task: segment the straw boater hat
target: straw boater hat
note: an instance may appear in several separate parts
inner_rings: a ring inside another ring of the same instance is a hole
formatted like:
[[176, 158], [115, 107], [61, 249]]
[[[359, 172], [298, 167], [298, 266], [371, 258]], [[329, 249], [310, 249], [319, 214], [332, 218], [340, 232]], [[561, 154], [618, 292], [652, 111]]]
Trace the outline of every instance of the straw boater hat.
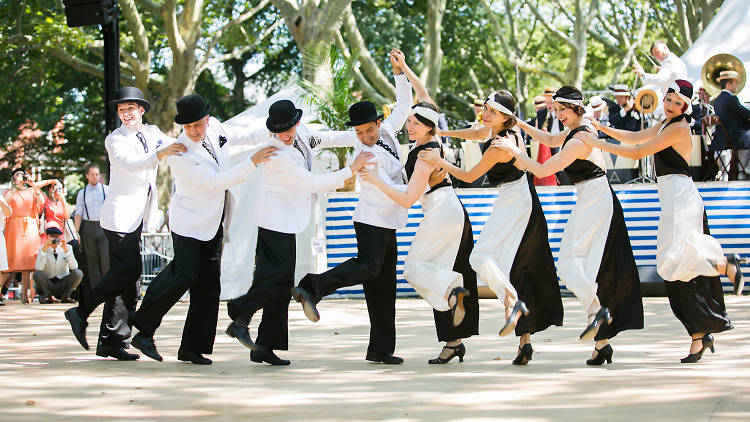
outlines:
[[722, 80], [729, 79], [735, 79], [735, 80], [739, 79], [738, 74], [738, 72], [731, 70], [724, 70], [726, 71], [721, 71], [719, 77], [716, 79], [718, 83]]
[[631, 97], [632, 95], [627, 85], [625, 84], [617, 84], [610, 87], [614, 93], [615, 96], [626, 96]]
[[551, 96], [555, 94], [556, 92], [555, 88], [547, 87], [544, 89], [544, 95], [547, 96]]
[[601, 97], [602, 96], [592, 96], [589, 101], [589, 104], [588, 104], [592, 111], [600, 111], [604, 109], [606, 105], [606, 104]]

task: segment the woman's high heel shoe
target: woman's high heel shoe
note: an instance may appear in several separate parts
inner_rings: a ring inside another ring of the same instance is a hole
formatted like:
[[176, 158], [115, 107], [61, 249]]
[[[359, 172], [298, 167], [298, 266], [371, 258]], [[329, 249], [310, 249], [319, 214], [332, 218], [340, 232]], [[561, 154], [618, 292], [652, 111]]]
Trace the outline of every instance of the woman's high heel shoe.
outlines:
[[692, 340], [693, 342], [698, 341], [702, 341], [702, 346], [699, 352], [695, 353], [690, 353], [687, 357], [680, 359], [681, 363], [694, 363], [700, 360], [704, 352], [708, 348], [713, 353], [715, 352], [714, 339], [710, 333], [708, 333], [701, 338]]
[[607, 307], [601, 307], [591, 322], [581, 334], [580, 333], [579, 339], [582, 341], [587, 341], [593, 339], [597, 334], [602, 324], [602, 323], [606, 322], [608, 324], [612, 324], [612, 317]]
[[452, 321], [454, 326], [460, 325], [464, 318], [466, 313], [463, 301], [466, 296], [468, 296], [468, 292], [462, 287], [456, 287], [451, 291], [450, 296], [455, 298], [455, 304], [451, 307]]
[[440, 356], [437, 357], [428, 361], [429, 364], [445, 364], [451, 361], [455, 357], [459, 357], [459, 362], [463, 362], [464, 357], [466, 349], [463, 343], [456, 346], [449, 346], [447, 345], [442, 348], [449, 349], [453, 351], [451, 355], [447, 358], [443, 358]]
[[740, 263], [742, 260], [738, 254], [731, 254], [726, 256], [727, 262], [727, 267], [724, 274], [728, 276], [728, 267], [730, 264], [735, 266], [735, 275], [732, 280], [733, 284], [733, 290], [734, 294], [740, 296], [744, 288], [744, 280], [742, 272], [741, 273]]
[[608, 364], [612, 364], [613, 348], [608, 344], [603, 347], [604, 348], [599, 349], [595, 349], [597, 353], [596, 357], [591, 359], [586, 360], [586, 364], [591, 366], [595, 366], [602, 365], [605, 361], [605, 359]]
[[499, 331], [499, 336], [504, 336], [509, 334], [513, 331], [515, 327], [517, 322], [521, 315], [528, 315], [529, 311], [526, 305], [522, 300], [517, 300], [509, 316], [506, 320], [504, 327]]
[[525, 365], [532, 359], [533, 349], [530, 343], [526, 343], [523, 347], [519, 347], [519, 352], [516, 358], [512, 362], [513, 365]]

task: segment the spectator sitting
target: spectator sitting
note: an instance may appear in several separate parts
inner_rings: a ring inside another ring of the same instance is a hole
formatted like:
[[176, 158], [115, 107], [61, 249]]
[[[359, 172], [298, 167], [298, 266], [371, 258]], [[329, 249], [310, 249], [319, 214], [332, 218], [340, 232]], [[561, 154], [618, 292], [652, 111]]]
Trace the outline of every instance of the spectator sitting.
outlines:
[[33, 275], [40, 303], [51, 303], [58, 302], [55, 296], [60, 297], [63, 303], [76, 303], [70, 296], [82, 279], [83, 274], [78, 268], [78, 264], [73, 254], [72, 248], [61, 239], [62, 231], [53, 223], [46, 228], [47, 242], [39, 248], [35, 266], [36, 270]]

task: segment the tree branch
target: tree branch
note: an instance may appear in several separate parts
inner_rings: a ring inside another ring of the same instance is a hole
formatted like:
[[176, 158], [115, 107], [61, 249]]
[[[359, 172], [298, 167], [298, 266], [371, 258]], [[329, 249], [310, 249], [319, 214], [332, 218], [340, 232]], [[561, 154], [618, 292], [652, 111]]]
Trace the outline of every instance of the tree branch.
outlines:
[[136, 1], [152, 14], [156, 16], [161, 16], [163, 6], [152, 0], [138, 0]]
[[558, 29], [551, 26], [547, 21], [542, 15], [535, 4], [528, 0], [524, 0], [524, 2], [547, 30], [573, 48], [578, 48], [576, 41], [568, 36]]
[[[358, 62], [352, 64], [352, 71], [354, 75], [355, 81], [360, 87], [362, 89], [366, 96], [371, 98], [376, 102], [380, 104], [388, 104], [395, 100], [395, 89], [393, 97], [388, 98], [380, 94], [369, 82], [361, 72], [356, 64], [362, 62]], [[335, 32], [335, 41], [342, 55], [349, 61], [354, 62], [342, 36], [340, 31]]]
[[204, 58], [199, 65], [196, 66], [196, 73], [200, 74], [201, 72], [218, 64], [233, 59], [239, 59], [243, 54], [256, 48], [272, 35], [276, 29], [284, 23], [282, 20], [278, 20], [269, 27], [254, 41], [242, 47], [236, 49], [231, 52], [206, 60], [205, 57], [208, 57], [208, 54], [204, 55]]
[[142, 21], [139, 13], [134, 3], [134, 0], [120, 0], [119, 5], [126, 20], [129, 31], [133, 35], [137, 60], [129, 61], [134, 71], [137, 86], [144, 91], [144, 95], [148, 95], [147, 87], [150, 69], [150, 51], [147, 33]]

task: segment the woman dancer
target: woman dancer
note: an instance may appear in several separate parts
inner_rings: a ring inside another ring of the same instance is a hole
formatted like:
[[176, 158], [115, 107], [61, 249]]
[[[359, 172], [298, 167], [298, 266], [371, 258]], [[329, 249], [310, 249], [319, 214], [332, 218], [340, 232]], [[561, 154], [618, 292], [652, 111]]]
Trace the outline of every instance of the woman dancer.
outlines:
[[[406, 125], [410, 140], [415, 141], [415, 146], [409, 153], [405, 168], [409, 182], [404, 193], [383, 182], [376, 172], [363, 169], [360, 174], [365, 182], [371, 183], [380, 189], [393, 200], [408, 209], [419, 199], [422, 205], [424, 217], [415, 235], [404, 264], [404, 277], [423, 298], [433, 306], [438, 340], [447, 342], [438, 357], [430, 360], [430, 364], [445, 364], [457, 355], [461, 363], [466, 351], [462, 339], [478, 333], [478, 305], [476, 287], [476, 275], [468, 262], [473, 245], [472, 229], [466, 211], [445, 176], [440, 180], [428, 185], [428, 180], [437, 167], [417, 158], [420, 151], [429, 148], [441, 148], [435, 133], [438, 122], [438, 113], [434, 105], [426, 102], [421, 102], [414, 106]], [[402, 65], [403, 69], [418, 92], [417, 85], [422, 85], [410, 69]]]
[[514, 329], [520, 340], [517, 358], [513, 359], [513, 364], [525, 366], [532, 357], [531, 334], [544, 330], [552, 325], [562, 326], [563, 310], [553, 257], [549, 247], [547, 224], [535, 188], [529, 181], [525, 173], [514, 166], [515, 160], [511, 154], [499, 148], [489, 148], [494, 137], [511, 137], [520, 148], [524, 148], [521, 136], [513, 130], [517, 121], [514, 115], [516, 103], [510, 92], [503, 90], [491, 94], [483, 104], [483, 127], [450, 131], [439, 131], [438, 135], [473, 140], [485, 140], [481, 147], [483, 153], [482, 158], [472, 169], [465, 171], [434, 154], [422, 151], [420, 157], [441, 166], [454, 176], [466, 182], [472, 182], [486, 173], [490, 183], [498, 188], [498, 197], [470, 257], [471, 266], [505, 305], [506, 321], [500, 332], [501, 336], [509, 334]]
[[638, 132], [633, 132], [609, 128], [594, 120], [593, 125], [599, 130], [623, 143], [617, 146], [594, 138], [584, 140], [593, 147], [619, 155], [635, 159], [654, 154], [658, 193], [661, 210], [657, 232], [657, 271], [664, 280], [673, 313], [682, 322], [691, 338], [690, 353], [680, 361], [686, 363], [697, 362], [708, 347], [714, 352], [714, 340], [712, 334], [733, 328], [726, 312], [719, 275], [726, 275], [733, 282], [735, 294], [741, 294], [744, 282], [739, 266], [740, 258], [735, 254], [724, 256], [719, 242], [709, 235], [708, 227], [702, 199], [690, 176], [688, 160], [691, 152], [690, 122], [692, 86], [687, 80], [677, 80], [670, 85], [664, 99], [664, 119], [661, 124]]
[[580, 336], [581, 340], [596, 339], [592, 358], [585, 362], [589, 365], [601, 365], [606, 361], [611, 364], [613, 352], [609, 340], [622, 330], [643, 328], [643, 311], [639, 278], [628, 235], [621, 206], [607, 180], [601, 151], [593, 149], [580, 139], [585, 136], [593, 136], [594, 130], [584, 116], [583, 97], [577, 87], [565, 86], [557, 91], [553, 98], [556, 117], [569, 130], [553, 135], [519, 121], [518, 125], [535, 140], [551, 146], [562, 146], [561, 150], [542, 165], [529, 158], [524, 149], [506, 139], [493, 141], [493, 145], [510, 151], [517, 160], [516, 165], [527, 169], [538, 177], [544, 177], [564, 169], [577, 189], [577, 201], [563, 232], [558, 261], [558, 273], [562, 281], [580, 300], [590, 322]]

